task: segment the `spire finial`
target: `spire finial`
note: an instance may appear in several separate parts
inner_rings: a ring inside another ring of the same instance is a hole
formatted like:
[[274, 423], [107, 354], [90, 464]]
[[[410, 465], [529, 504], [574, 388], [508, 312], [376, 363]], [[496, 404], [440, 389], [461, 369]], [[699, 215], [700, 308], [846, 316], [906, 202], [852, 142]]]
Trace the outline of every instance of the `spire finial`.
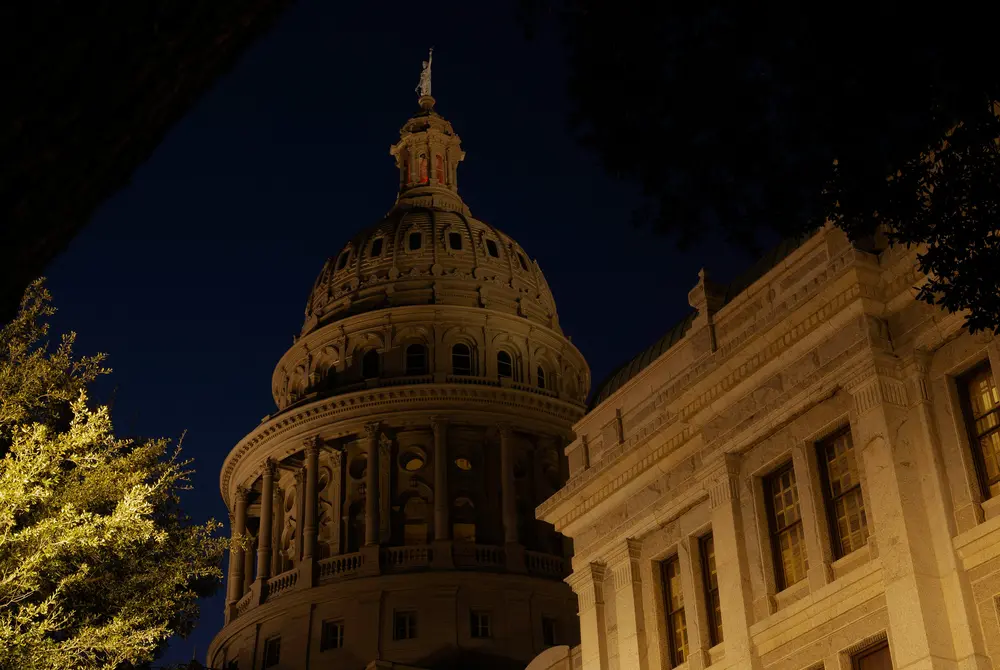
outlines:
[[423, 103], [424, 99], [428, 98], [432, 100], [431, 77], [433, 53], [433, 46], [429, 51], [429, 55], [427, 60], [423, 61], [422, 65], [422, 69], [418, 86], [415, 91], [419, 94], [419, 100]]

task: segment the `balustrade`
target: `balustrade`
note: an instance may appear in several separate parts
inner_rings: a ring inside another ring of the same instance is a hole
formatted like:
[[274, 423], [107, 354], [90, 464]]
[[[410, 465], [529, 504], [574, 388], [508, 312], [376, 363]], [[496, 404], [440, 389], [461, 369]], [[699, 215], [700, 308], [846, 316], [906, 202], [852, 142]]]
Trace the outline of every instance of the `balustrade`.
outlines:
[[548, 577], [556, 577], [561, 578], [566, 575], [564, 558], [540, 552], [530, 551], [526, 551], [525, 554], [526, 563], [529, 574]]
[[267, 584], [267, 600], [273, 599], [283, 592], [293, 588], [297, 581], [299, 573], [297, 568], [279, 574], [275, 577], [270, 579]]
[[325, 579], [332, 580], [344, 578], [356, 575], [360, 571], [364, 564], [364, 557], [360, 552], [352, 553], [335, 556], [319, 561], [318, 565], [319, 577], [321, 581]]
[[433, 550], [427, 545], [414, 546], [390, 547], [382, 549], [382, 565], [389, 570], [403, 570], [413, 568], [429, 566], [433, 558]]
[[235, 604], [235, 617], [239, 617], [249, 609], [251, 605], [253, 594], [252, 592], [248, 592]]

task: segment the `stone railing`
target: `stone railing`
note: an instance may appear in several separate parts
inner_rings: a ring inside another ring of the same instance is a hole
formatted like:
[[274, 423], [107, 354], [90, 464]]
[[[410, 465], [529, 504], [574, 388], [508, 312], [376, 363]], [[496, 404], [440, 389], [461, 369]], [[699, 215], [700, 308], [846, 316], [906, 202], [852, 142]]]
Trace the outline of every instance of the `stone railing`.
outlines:
[[561, 578], [566, 576], [565, 563], [564, 559], [561, 557], [539, 552], [531, 551], [525, 551], [525, 561], [529, 574], [546, 577], [550, 577]]
[[453, 555], [454, 563], [457, 568], [473, 569], [480, 568], [506, 568], [506, 558], [504, 549], [500, 546], [459, 543], [455, 543], [453, 547]]
[[360, 552], [352, 553], [335, 556], [321, 560], [318, 564], [319, 580], [335, 580], [354, 576], [361, 570], [364, 565], [364, 557]]
[[385, 386], [394, 386], [420, 384], [432, 383], [434, 380], [434, 375], [412, 375], [408, 376], [384, 378], [380, 379], [380, 385]]
[[393, 547], [383, 548], [381, 552], [381, 561], [383, 568], [389, 571], [405, 570], [416, 568], [428, 567], [433, 559], [433, 550], [427, 545], [412, 545], [411, 546]]
[[550, 397], [556, 397], [559, 395], [555, 390], [543, 388], [520, 382], [511, 381], [504, 385], [511, 388]]
[[293, 568], [270, 579], [267, 583], [267, 600], [275, 598], [283, 592], [293, 588], [298, 579], [298, 568]]
[[459, 375], [449, 374], [445, 380], [449, 383], [486, 386], [497, 387], [501, 386], [499, 379], [490, 379], [472, 375]]
[[234, 608], [235, 612], [235, 617], [239, 617], [245, 613], [250, 609], [253, 595], [253, 591], [248, 591], [236, 604]]

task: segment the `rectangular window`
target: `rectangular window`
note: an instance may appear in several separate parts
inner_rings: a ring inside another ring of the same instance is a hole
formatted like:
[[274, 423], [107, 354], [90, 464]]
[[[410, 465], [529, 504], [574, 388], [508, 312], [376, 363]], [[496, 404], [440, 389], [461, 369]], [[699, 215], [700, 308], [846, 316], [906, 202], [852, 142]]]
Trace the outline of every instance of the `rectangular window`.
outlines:
[[795, 475], [791, 462], [767, 477], [764, 482], [774, 562], [777, 590], [782, 590], [796, 583], [805, 577], [808, 569], [808, 564]]
[[321, 641], [321, 651], [325, 651], [331, 649], [339, 649], [344, 647], [344, 621], [340, 620], [326, 620], [322, 622]]
[[714, 646], [723, 642], [723, 632], [722, 625], [721, 604], [715, 559], [714, 536], [710, 534], [700, 539], [700, 552], [704, 574], [703, 576], [706, 602], [709, 618], [710, 644]]
[[889, 647], [887, 641], [883, 641], [877, 645], [861, 652], [853, 656], [852, 661], [852, 670], [893, 670]]
[[263, 660], [262, 668], [267, 668], [275, 666], [280, 662], [280, 636], [274, 636], [265, 640]]
[[671, 668], [678, 666], [686, 661], [688, 653], [688, 640], [681, 581], [680, 562], [677, 556], [662, 562], [661, 567], [663, 584], [665, 611], [668, 635], [669, 664]]
[[472, 638], [483, 639], [492, 637], [491, 616], [488, 611], [473, 610], [470, 614], [470, 629]]
[[1000, 494], [1000, 429], [1000, 398], [990, 366], [987, 364], [973, 371], [960, 380], [964, 412], [978, 477], [984, 497], [989, 498]]
[[399, 611], [394, 613], [394, 625], [393, 640], [404, 640], [413, 639], [417, 637], [416, 618], [416, 612], [412, 611]]
[[829, 519], [832, 546], [836, 558], [842, 557], [864, 546], [868, 538], [867, 522], [858, 470], [857, 455], [849, 428], [828, 438], [817, 445], [822, 481], [825, 506]]
[[543, 645], [546, 647], [551, 647], [557, 645], [557, 622], [555, 618], [543, 616], [541, 621], [542, 625], [542, 631]]

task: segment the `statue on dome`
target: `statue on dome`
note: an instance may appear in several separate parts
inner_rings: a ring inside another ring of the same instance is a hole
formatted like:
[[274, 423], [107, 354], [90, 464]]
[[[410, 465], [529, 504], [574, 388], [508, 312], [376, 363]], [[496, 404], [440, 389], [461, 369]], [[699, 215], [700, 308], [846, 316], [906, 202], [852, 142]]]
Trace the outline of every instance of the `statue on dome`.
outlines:
[[433, 54], [433, 47], [430, 48], [428, 60], [422, 62], [422, 70], [419, 83], [416, 89], [420, 96], [420, 97], [431, 96], [431, 69]]

